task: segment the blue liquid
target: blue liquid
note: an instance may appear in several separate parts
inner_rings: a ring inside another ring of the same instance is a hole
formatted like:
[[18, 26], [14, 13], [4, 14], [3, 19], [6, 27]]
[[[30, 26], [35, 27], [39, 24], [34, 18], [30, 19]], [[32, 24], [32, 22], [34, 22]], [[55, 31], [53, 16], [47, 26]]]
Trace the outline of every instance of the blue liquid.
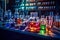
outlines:
[[10, 23], [6, 23], [5, 26], [6, 27], [11, 27], [11, 24]]

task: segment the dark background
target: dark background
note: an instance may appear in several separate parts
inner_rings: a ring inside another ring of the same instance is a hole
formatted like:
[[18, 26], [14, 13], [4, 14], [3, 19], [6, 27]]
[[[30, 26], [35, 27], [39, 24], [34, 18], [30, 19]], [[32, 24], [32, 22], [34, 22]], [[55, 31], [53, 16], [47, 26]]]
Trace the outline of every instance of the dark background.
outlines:
[[7, 30], [4, 30], [0, 28], [0, 40], [57, 40], [55, 39], [59, 40], [60, 40], [60, 39], [56, 38], [47, 37], [43, 36], [35, 36], [27, 34], [22, 33], [24, 34], [16, 32]]

